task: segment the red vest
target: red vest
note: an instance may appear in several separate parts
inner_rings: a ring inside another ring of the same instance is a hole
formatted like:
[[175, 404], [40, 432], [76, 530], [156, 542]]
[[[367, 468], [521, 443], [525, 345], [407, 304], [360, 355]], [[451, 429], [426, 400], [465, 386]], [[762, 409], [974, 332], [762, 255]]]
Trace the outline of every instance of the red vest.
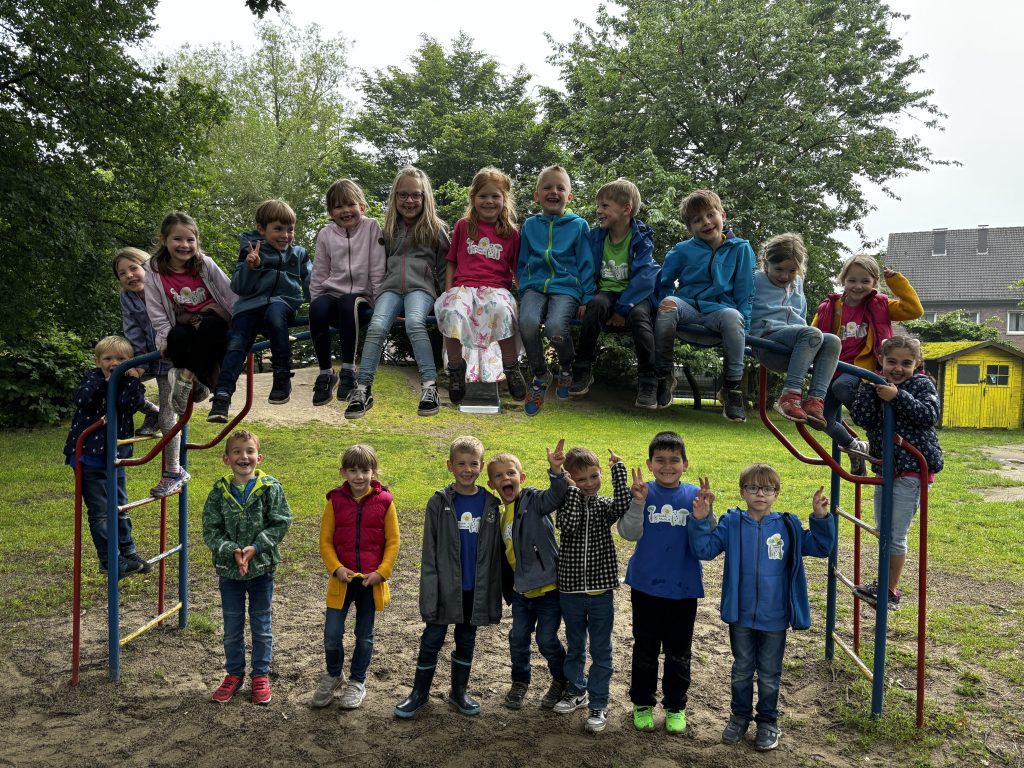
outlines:
[[327, 494], [327, 498], [333, 506], [335, 523], [333, 544], [340, 561], [347, 567], [363, 574], [368, 574], [376, 570], [381, 564], [385, 542], [385, 516], [393, 501], [393, 495], [377, 481], [373, 479], [368, 495], [357, 503], [347, 482]]
[[[888, 296], [875, 291], [865, 300], [866, 320], [872, 331], [872, 354], [880, 362], [880, 349], [882, 342], [893, 336], [893, 329], [888, 307], [889, 303]], [[831, 293], [820, 304], [817, 311], [817, 326], [822, 332], [834, 333], [837, 325], [836, 310], [841, 294]]]

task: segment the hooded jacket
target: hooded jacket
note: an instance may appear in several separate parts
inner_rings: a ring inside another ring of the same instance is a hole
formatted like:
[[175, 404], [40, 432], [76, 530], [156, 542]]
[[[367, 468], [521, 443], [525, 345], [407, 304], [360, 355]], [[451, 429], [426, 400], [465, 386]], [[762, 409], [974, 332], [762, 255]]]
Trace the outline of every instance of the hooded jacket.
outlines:
[[[79, 436], [87, 427], [106, 415], [108, 383], [100, 369], [96, 367], [87, 372], [73, 394], [73, 399], [76, 409], [64, 447], [65, 462], [73, 467], [76, 442]], [[117, 397], [117, 439], [126, 439], [134, 436], [133, 414], [142, 408], [145, 400], [145, 388], [141, 381], [133, 376], [123, 375], [118, 382]], [[82, 463], [97, 466], [106, 461], [106, 424], [89, 435], [83, 443]], [[132, 456], [132, 443], [117, 446], [117, 458], [126, 458]]]
[[[120, 302], [122, 313], [122, 325], [124, 335], [132, 345], [135, 355], [139, 356], [157, 351], [155, 333], [146, 308], [145, 295], [130, 291], [123, 290], [120, 295]], [[169, 361], [158, 359], [149, 364], [146, 375], [153, 376], [163, 376], [167, 374], [171, 366]]]
[[[232, 290], [238, 297], [232, 313], [239, 313], [265, 307], [276, 300], [287, 304], [293, 311], [297, 311], [303, 302], [310, 300], [310, 278], [313, 266], [304, 247], [291, 244], [283, 252], [270, 245], [258, 231], [240, 232], [240, 251], [230, 285]], [[259, 242], [260, 266], [254, 269], [248, 266], [247, 260], [250, 242]]]
[[728, 236], [715, 251], [701, 238], [695, 237], [679, 243], [667, 254], [661, 270], [660, 281], [661, 297], [673, 295], [703, 314], [727, 308], [737, 309], [743, 316], [748, 330], [750, 324], [755, 258], [749, 242], [736, 236]]
[[596, 292], [596, 266], [589, 240], [589, 227], [585, 220], [572, 212], [557, 216], [539, 214], [532, 216], [524, 222], [520, 232], [520, 249], [517, 273], [520, 297], [527, 289], [545, 294], [570, 295], [582, 304], [588, 303]]
[[[650, 302], [655, 307], [659, 298], [658, 285], [661, 267], [653, 258], [653, 230], [643, 222], [634, 218], [631, 222], [631, 236], [629, 248], [629, 278], [627, 287], [619, 296], [615, 306], [615, 312], [625, 319], [634, 306], [644, 301]], [[604, 228], [590, 229], [588, 236], [596, 275], [600, 274], [599, 266], [603, 260], [605, 240], [610, 232]], [[600, 290], [599, 279], [597, 289]]]
[[757, 271], [754, 277], [750, 330], [752, 334], [763, 335], [787, 326], [806, 326], [806, 300], [804, 296], [802, 278], [798, 275], [785, 287], [780, 287], [774, 284], [765, 272]]
[[387, 253], [387, 262], [385, 275], [377, 294], [390, 291], [403, 295], [413, 291], [425, 291], [435, 300], [444, 289], [447, 257], [450, 246], [450, 236], [446, 231], [442, 231], [437, 242], [429, 246], [416, 243], [413, 237], [413, 229], [403, 221], [398, 221], [394, 238], [389, 245], [385, 237], [385, 246]]
[[332, 221], [321, 229], [317, 236], [310, 288], [311, 299], [315, 300], [322, 295], [338, 296], [346, 294], [361, 295], [372, 301], [379, 295], [381, 284], [384, 278], [387, 259], [382, 231], [377, 221], [364, 216], [352, 232]]
[[[166, 344], [167, 335], [176, 323], [174, 303], [164, 290], [161, 275], [152, 268], [152, 259], [142, 266], [146, 272], [145, 285], [145, 301], [146, 309], [154, 330], [157, 349], [162, 349]], [[225, 314], [228, 320], [232, 316], [237, 297], [232, 290], [225, 274], [213, 260], [204, 254], [199, 259], [198, 275], [209, 290], [211, 296]]]

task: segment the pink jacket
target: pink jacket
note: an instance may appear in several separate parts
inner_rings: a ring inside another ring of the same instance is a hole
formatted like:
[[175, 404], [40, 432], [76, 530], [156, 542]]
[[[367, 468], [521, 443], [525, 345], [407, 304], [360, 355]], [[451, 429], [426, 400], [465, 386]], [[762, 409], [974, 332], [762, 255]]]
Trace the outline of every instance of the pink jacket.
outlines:
[[364, 216], [352, 234], [332, 221], [320, 231], [317, 237], [310, 287], [311, 300], [315, 300], [322, 295], [358, 294], [373, 300], [377, 295], [385, 274], [386, 258], [382, 231], [377, 221]]
[[[173, 303], [164, 289], [160, 274], [151, 268], [151, 261], [143, 265], [146, 272], [144, 293], [147, 313], [153, 326], [157, 348], [162, 350], [166, 343], [167, 335], [175, 324], [175, 312]], [[199, 275], [210, 291], [212, 298], [225, 309], [229, 318], [233, 313], [233, 308], [237, 297], [231, 290], [229, 280], [221, 269], [209, 256], [203, 255], [200, 261]]]

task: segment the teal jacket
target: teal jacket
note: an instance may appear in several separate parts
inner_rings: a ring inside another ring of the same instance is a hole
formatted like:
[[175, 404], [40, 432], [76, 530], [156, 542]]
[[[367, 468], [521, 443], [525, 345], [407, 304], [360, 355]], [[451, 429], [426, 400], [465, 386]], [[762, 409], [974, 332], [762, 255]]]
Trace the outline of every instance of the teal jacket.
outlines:
[[706, 314], [726, 308], [736, 309], [743, 315], [748, 329], [750, 325], [755, 263], [754, 253], [748, 241], [733, 236], [728, 238], [713, 252], [708, 244], [699, 238], [695, 237], [677, 244], [665, 257], [660, 276], [661, 297], [672, 296], [683, 301], [699, 312]]
[[585, 305], [596, 293], [596, 268], [589, 240], [589, 227], [585, 220], [572, 213], [566, 213], [560, 216], [538, 214], [527, 219], [521, 227], [517, 277], [520, 297], [529, 289], [545, 294], [569, 295]]
[[[291, 524], [291, 511], [282, 487], [278, 480], [257, 469], [254, 487], [242, 505], [232, 494], [230, 488], [232, 476], [227, 475], [216, 482], [207, 499], [203, 511], [203, 538], [213, 555], [213, 562], [219, 576], [235, 580], [249, 580], [268, 574], [272, 576], [280, 560], [279, 545]], [[258, 553], [250, 562], [246, 576], [241, 576], [233, 552], [251, 545], [256, 547]]]

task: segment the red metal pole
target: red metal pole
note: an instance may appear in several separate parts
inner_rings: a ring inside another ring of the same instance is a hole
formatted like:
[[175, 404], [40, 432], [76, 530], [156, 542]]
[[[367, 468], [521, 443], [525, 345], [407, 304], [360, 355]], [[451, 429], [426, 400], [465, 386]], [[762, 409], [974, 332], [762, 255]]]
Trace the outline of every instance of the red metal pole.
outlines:
[[[853, 582], [858, 585], [861, 580], [861, 527], [855, 524], [854, 542]], [[860, 601], [854, 592], [853, 642], [854, 652], [859, 655], [860, 651], [861, 627], [861, 620]], [[858, 482], [855, 486], [854, 515], [858, 520], [862, 519], [861, 511], [862, 495], [862, 486]]]

